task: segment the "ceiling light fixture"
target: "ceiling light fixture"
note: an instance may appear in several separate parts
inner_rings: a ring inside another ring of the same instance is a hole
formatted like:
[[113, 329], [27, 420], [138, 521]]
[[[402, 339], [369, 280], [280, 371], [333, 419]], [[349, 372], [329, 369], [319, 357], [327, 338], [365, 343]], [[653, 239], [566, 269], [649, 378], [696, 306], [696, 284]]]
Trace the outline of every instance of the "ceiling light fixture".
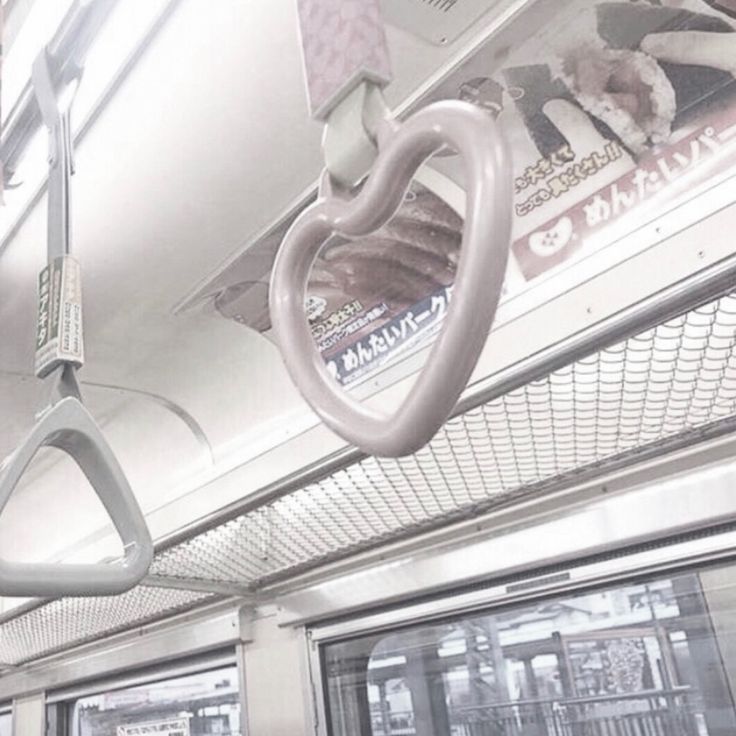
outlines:
[[[30, 83], [30, 70], [33, 60], [44, 47], [63, 64], [84, 64], [85, 70], [75, 103], [72, 132], [77, 144], [176, 6], [179, 0], [148, 0], [144, 3], [128, 3], [117, 0], [36, 0], [24, 21], [4, 68], [3, 109], [8, 110], [0, 139], [0, 158], [3, 162], [6, 186], [5, 207], [0, 210], [0, 253], [12, 238], [44, 190], [46, 179], [46, 139]], [[66, 14], [59, 14], [59, 8], [66, 8]]]

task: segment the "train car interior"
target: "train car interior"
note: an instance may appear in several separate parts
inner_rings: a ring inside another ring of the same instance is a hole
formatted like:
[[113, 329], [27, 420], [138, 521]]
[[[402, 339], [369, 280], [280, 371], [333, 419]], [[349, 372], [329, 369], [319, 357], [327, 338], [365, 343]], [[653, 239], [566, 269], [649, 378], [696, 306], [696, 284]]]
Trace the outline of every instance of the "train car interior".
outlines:
[[732, 0], [1, 0], [0, 203], [0, 736], [736, 736], [736, 2]]

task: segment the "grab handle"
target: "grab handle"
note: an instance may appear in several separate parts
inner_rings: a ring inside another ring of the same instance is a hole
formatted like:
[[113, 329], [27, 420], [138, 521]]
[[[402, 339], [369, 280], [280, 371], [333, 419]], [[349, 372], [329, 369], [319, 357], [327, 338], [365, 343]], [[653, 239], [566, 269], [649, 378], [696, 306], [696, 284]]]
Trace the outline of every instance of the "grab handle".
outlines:
[[50, 390], [50, 403], [19, 447], [0, 467], [0, 515], [38, 449], [47, 445], [61, 450], [77, 463], [101, 501], [122, 541], [124, 552], [120, 560], [107, 564], [59, 564], [15, 562], [0, 559], [0, 595], [41, 597], [111, 595], [125, 592], [144, 579], [153, 558], [153, 543], [142, 513], [120, 465], [97, 424], [82, 403], [75, 371], [83, 363], [82, 306], [79, 266], [71, 256], [71, 177], [73, 173], [73, 144], [71, 132], [71, 107], [82, 70], [76, 66], [54, 86], [52, 70], [55, 61], [44, 47], [33, 62], [32, 75], [34, 92], [50, 136], [47, 257], [48, 265], [39, 276], [39, 307], [36, 340], [36, 374], [44, 379]]
[[[387, 457], [413, 453], [430, 440], [450, 414], [471, 375], [490, 330], [501, 293], [511, 236], [512, 180], [510, 161], [503, 139], [490, 116], [469, 103], [444, 100], [423, 109], [381, 137], [379, 153], [363, 189], [352, 201], [330, 196], [320, 198], [297, 218], [283, 240], [272, 271], [270, 306], [274, 330], [288, 372], [310, 406], [334, 432], [366, 452]], [[459, 260], [451, 301], [442, 327], [423, 369], [395, 414], [387, 414], [361, 404], [346, 393], [328, 371], [310, 332], [304, 308], [310, 269], [323, 243], [333, 235], [354, 238], [368, 235], [383, 226], [398, 209], [416, 170], [430, 155], [445, 146], [455, 151], [464, 163], [467, 194], [466, 215]]]
[[0, 559], [0, 591], [2, 595], [44, 597], [110, 595], [125, 592], [137, 584], [146, 574], [153, 558], [153, 545], [146, 523], [120, 465], [94, 420], [77, 397], [67, 396], [47, 410], [0, 471], [0, 514], [4, 508], [29, 463], [40, 447], [51, 446], [63, 451], [77, 463], [106, 509], [123, 543], [124, 555], [119, 561], [107, 564], [60, 564], [12, 562]]

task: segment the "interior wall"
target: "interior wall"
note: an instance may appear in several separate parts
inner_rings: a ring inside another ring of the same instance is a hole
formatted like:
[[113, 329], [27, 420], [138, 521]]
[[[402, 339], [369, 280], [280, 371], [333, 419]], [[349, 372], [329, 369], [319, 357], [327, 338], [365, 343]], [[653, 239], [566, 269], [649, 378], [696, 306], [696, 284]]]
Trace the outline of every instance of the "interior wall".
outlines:
[[248, 736], [295, 736], [312, 733], [308, 703], [309, 678], [306, 666], [304, 630], [300, 628], [278, 627], [275, 611], [260, 616], [253, 621], [252, 642], [244, 647], [246, 693]]
[[37, 694], [15, 699], [13, 702], [13, 736], [44, 736], [45, 732], [45, 698], [44, 693], [37, 693]]
[[[186, 322], [172, 313], [175, 304], [315, 180], [320, 166], [319, 125], [307, 119], [292, 0], [260, 2], [186, 0], [124, 87], [119, 90], [78, 151], [75, 185], [75, 244], [89, 272], [89, 359], [83, 378], [164, 393], [193, 413], [222, 451], [210, 474], [193, 475], [185, 461], [200, 458], [184, 428], [161, 410], [111, 406], [104, 429], [129, 476], [157, 538], [345, 445], [320, 427], [296, 446], [274, 447], [299, 433], [303, 406], [284, 373], [273, 346], [233, 325], [199, 319]], [[679, 258], [661, 257], [607, 276], [579, 295], [574, 310], [545, 306], [545, 317], [496, 332], [476, 379], [576, 328], [584, 328], [633, 294], [646, 294], [731, 252], [733, 211], [669, 242]], [[97, 504], [85, 505], [85, 494], [63, 478], [8, 504], [0, 526], [0, 553], [31, 559], [93, 560], [115, 553], [119, 546]], [[0, 354], [0, 369], [27, 370], [35, 309], [33, 281], [43, 249], [45, 214], [42, 200], [0, 259], [0, 283], [18, 294], [0, 307], [0, 343], [11, 347]], [[432, 47], [395, 28], [388, 31], [397, 78], [386, 93], [394, 106], [464, 47], [476, 28], [446, 48]], [[27, 426], [36, 407], [37, 385], [19, 408], [17, 386], [2, 391], [2, 414]], [[268, 436], [272, 451], [266, 454], [263, 441], [265, 421], [281, 420]], [[188, 483], [172, 483], [172, 470], [186, 470]], [[271, 166], [274, 149], [289, 167]], [[74, 524], [57, 523], [74, 509]], [[43, 526], [36, 517], [52, 509]], [[675, 228], [673, 214], [664, 230]], [[17, 439], [10, 431], [8, 451]], [[135, 347], [121, 336], [135, 336]]]
[[[106, 105], [77, 147], [74, 183], [74, 250], [85, 268], [85, 366], [80, 374], [87, 403], [111, 443], [147, 516], [166, 517], [166, 532], [232, 501], [227, 481], [214, 486], [211, 481], [317, 423], [287, 377], [274, 344], [233, 323], [196, 314], [175, 314], [178, 303], [315, 183], [322, 166], [320, 124], [308, 118], [297, 29], [296, 5], [290, 0], [255, 3], [238, 0], [182, 0], [154, 41]], [[91, 561], [120, 551], [102, 508], [66, 464], [56, 463], [34, 480], [30, 478], [8, 504], [0, 520], [0, 555], [26, 560]], [[0, 246], [0, 292], [11, 290], [15, 297], [0, 304], [0, 353], [0, 412], [7, 418], [0, 439], [0, 458], [13, 451], [32, 423], [42, 399], [40, 386], [31, 374], [37, 274], [45, 255], [46, 199], [41, 196], [13, 237]], [[449, 45], [434, 46], [395, 28], [387, 29], [396, 78], [386, 91], [389, 103], [395, 107], [464, 46], [477, 27]], [[195, 418], [212, 446], [213, 462], [180, 420], [143, 396], [146, 392], [162, 396]], [[58, 524], [58, 518], [74, 507], [74, 524]], [[208, 501], [188, 498], [189, 493], [205, 486]], [[27, 533], [29, 509], [34, 522], [34, 534]], [[289, 166], [273, 166], [274, 153]], [[180, 499], [178, 509], [161, 510]], [[6, 73], [14, 59], [4, 59]]]

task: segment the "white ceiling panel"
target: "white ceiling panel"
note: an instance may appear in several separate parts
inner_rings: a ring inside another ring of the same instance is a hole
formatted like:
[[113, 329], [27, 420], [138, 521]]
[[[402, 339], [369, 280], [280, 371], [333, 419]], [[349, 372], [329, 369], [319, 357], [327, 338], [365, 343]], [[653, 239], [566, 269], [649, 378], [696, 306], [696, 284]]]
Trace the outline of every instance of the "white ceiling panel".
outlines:
[[[255, 2], [248, 0], [183, 0], [92, 125], [77, 148], [73, 195], [73, 248], [83, 265], [87, 363], [80, 374], [93, 413], [100, 418], [146, 510], [183, 491], [179, 470], [190, 474], [202, 461], [202, 443], [180, 417], [188, 416], [206, 438], [216, 466], [232, 454], [259, 445], [289, 418], [312, 417], [287, 378], [275, 347], [266, 339], [232, 323], [192, 313], [174, 314], [174, 307], [313, 185], [321, 169], [320, 126], [307, 116], [294, 0]], [[42, 197], [0, 254], [0, 413], [7, 418], [0, 433], [0, 457], [10, 453], [31, 423], [41, 400], [41, 386], [31, 376], [35, 312], [35, 279], [45, 260], [46, 214]], [[396, 78], [386, 93], [392, 106], [407, 98], [461, 48], [464, 39], [440, 48], [398, 29], [388, 28]], [[46, 485], [57, 489], [64, 469], [52, 467]], [[157, 396], [169, 406], [141, 397], [141, 393]], [[47, 551], [55, 555], [71, 538]], [[15, 499], [5, 513], [12, 522]], [[71, 503], [77, 491], [66, 488]]]

